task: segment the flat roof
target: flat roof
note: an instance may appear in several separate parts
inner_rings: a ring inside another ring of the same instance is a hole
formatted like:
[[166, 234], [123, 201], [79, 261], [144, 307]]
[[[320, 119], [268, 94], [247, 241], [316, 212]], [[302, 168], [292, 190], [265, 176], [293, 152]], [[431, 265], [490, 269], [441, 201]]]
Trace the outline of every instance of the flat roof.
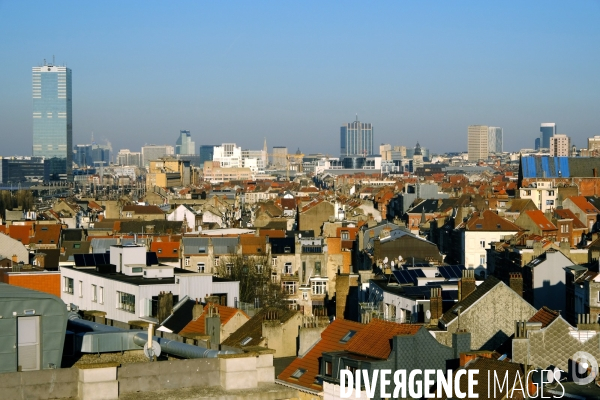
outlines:
[[[60, 268], [67, 270], [73, 270], [85, 273], [91, 275], [134, 285], [139, 286], [147, 285], [174, 284], [175, 282], [175, 277], [165, 278], [145, 278], [141, 276], [129, 276], [122, 273], [114, 272], [116, 273], [107, 273], [99, 272], [94, 268], [75, 268], [72, 266], [60, 266]], [[175, 268], [168, 266], [161, 266], [164, 268], [173, 268], [175, 274], [196, 274], [195, 272], [179, 268]]]

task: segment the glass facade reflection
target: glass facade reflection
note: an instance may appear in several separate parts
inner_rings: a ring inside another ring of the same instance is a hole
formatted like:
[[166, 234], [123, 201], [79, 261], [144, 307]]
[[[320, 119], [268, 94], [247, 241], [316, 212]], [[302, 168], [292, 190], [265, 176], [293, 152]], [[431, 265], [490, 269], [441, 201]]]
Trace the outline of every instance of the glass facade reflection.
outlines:
[[45, 180], [51, 181], [64, 180], [72, 180], [72, 108], [71, 69], [52, 65], [44, 65], [32, 68], [33, 120], [33, 157], [45, 157]]
[[365, 156], [373, 154], [373, 129], [371, 123], [362, 123], [357, 120], [357, 121], [345, 124], [341, 127], [340, 134], [340, 152], [342, 157], [347, 156]]

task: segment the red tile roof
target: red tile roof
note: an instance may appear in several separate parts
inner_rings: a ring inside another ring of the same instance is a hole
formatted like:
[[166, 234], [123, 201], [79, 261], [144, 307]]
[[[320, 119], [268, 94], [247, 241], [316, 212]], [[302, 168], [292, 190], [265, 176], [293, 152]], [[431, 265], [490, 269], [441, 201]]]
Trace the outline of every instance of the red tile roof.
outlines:
[[374, 319], [360, 332], [355, 335], [345, 349], [349, 352], [370, 357], [387, 360], [392, 350], [392, 337], [400, 335], [414, 335], [421, 327], [420, 325], [406, 324], [402, 324], [376, 319]]
[[[203, 307], [203, 313], [197, 320], [193, 320], [188, 323], [181, 331], [181, 332], [205, 334], [205, 318], [208, 312], [209, 303]], [[216, 304], [209, 304], [217, 308], [220, 316], [221, 324], [222, 325], [226, 324], [229, 320], [238, 313], [244, 317], [249, 321], [250, 317], [242, 311], [238, 309]]]
[[558, 220], [559, 219], [572, 219], [573, 221], [573, 229], [585, 229], [587, 228], [585, 224], [570, 210], [568, 209], [556, 209], [555, 208], [554, 213]]
[[541, 230], [546, 231], [557, 230], [557, 228], [545, 215], [542, 211], [538, 210], [531, 210], [529, 211], [525, 211], [526, 214]]
[[[302, 357], [296, 358], [278, 377], [280, 380], [314, 390], [322, 390], [321, 385], [314, 384], [316, 376], [320, 374], [320, 365], [319, 361], [324, 352], [340, 351], [345, 349], [352, 340], [343, 343], [341, 340], [351, 331], [356, 331], [354, 337], [360, 333], [367, 325], [362, 324], [352, 321], [340, 319], [336, 319], [322, 332], [320, 340]], [[307, 371], [297, 379], [290, 376], [300, 369]]]
[[156, 253], [158, 258], [178, 258], [179, 254], [180, 242], [153, 241], [150, 246], [150, 251]]
[[9, 227], [8, 233], [10, 237], [21, 242], [24, 245], [28, 245], [30, 242], [31, 226], [27, 225], [14, 225], [14, 224]]
[[30, 241], [31, 243], [42, 244], [53, 244], [58, 245], [59, 242], [62, 225], [56, 224], [44, 224], [42, 225], [36, 225], [34, 237]]
[[544, 305], [539, 311], [530, 318], [528, 322], [542, 322], [542, 328], [545, 328], [557, 318], [560, 316], [560, 312], [552, 310]]
[[153, 214], [164, 215], [164, 213], [158, 206], [152, 205], [147, 206], [143, 205], [128, 205], [123, 207], [123, 212], [128, 212], [130, 211], [135, 213], [136, 214]]
[[588, 214], [596, 214], [600, 213], [600, 211], [593, 206], [584, 196], [572, 196], [567, 198], [572, 201], [574, 205], [575, 205], [585, 213]]
[[464, 224], [467, 230], [484, 231], [521, 231], [520, 227], [500, 216], [494, 212], [489, 210], [484, 210], [481, 219], [480, 216], [480, 212], [475, 212], [469, 220]]

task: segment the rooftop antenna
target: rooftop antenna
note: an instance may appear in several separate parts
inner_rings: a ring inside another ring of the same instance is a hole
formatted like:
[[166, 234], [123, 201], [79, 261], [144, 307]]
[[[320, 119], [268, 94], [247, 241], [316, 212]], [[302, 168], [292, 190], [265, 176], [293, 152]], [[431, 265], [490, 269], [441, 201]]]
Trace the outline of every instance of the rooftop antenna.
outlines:
[[53, 58], [52, 65], [55, 65], [55, 57], [53, 54]]
[[358, 122], [358, 116], [356, 112], [356, 122]]

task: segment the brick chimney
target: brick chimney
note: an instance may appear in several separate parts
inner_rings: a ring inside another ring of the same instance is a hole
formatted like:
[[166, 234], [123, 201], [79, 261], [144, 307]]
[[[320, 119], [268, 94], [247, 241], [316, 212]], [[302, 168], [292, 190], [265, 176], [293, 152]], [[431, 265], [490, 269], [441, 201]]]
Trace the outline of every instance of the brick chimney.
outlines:
[[475, 291], [476, 287], [474, 272], [472, 269], [462, 270], [462, 277], [458, 284], [458, 300], [461, 301], [474, 291]]
[[14, 263], [18, 263], [18, 256], [15, 254], [13, 254], [12, 257], [12, 262]]
[[170, 292], [161, 292], [158, 297], [158, 303], [157, 318], [160, 324], [161, 323], [172, 314], [173, 310], [173, 294]]
[[436, 325], [438, 321], [441, 317], [443, 313], [442, 302], [442, 293], [441, 295], [442, 289], [440, 288], [431, 288], [430, 303], [430, 314], [431, 312], [430, 323], [432, 325]]
[[509, 273], [509, 287], [516, 292], [519, 296], [523, 297], [523, 278], [521, 273], [517, 272], [512, 272], [514, 273]]
[[192, 316], [194, 321], [195, 321], [202, 315], [204, 310], [202, 305], [196, 298], [196, 302], [194, 306], [193, 305]]

